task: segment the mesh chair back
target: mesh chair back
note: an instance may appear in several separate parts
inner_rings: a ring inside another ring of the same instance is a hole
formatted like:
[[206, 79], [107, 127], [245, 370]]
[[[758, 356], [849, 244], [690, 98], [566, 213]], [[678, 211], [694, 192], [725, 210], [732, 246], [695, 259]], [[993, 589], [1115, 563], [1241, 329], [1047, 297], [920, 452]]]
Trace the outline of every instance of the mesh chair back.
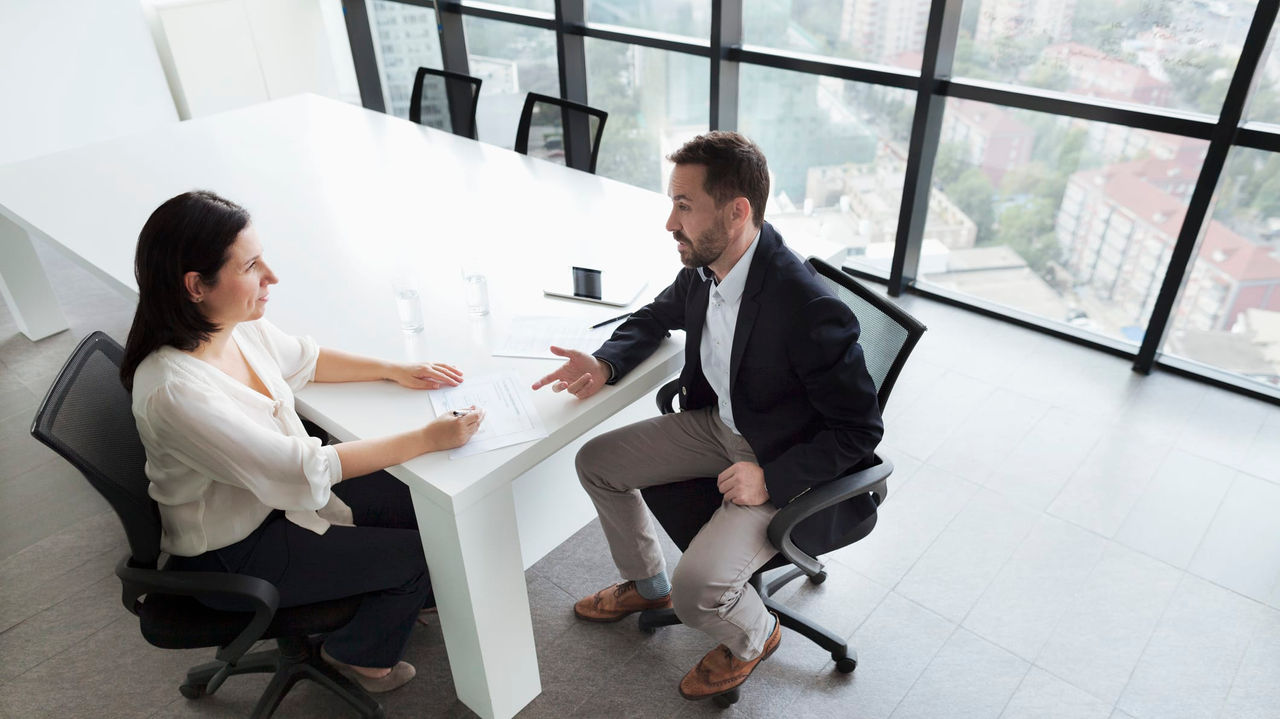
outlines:
[[599, 147], [607, 115], [604, 111], [564, 99], [533, 93], [528, 93], [517, 131], [515, 150], [520, 153], [558, 163], [591, 173], [595, 172]]
[[160, 523], [157, 506], [147, 493], [148, 481], [144, 471], [145, 455], [131, 410], [131, 397], [120, 382], [119, 371], [124, 349], [103, 332], [94, 332], [83, 340], [72, 354], [53, 383], [36, 414], [31, 433], [77, 468], [109, 503], [124, 525], [132, 556], [131, 565], [155, 568], [159, 555]]
[[867, 368], [876, 387], [882, 412], [898, 375], [908, 356], [926, 329], [924, 325], [886, 298], [872, 291], [841, 270], [817, 258], [810, 257], [809, 262], [834, 294], [851, 308], [859, 323], [861, 332], [859, 342], [862, 347]]
[[416, 73], [411, 96], [409, 111], [410, 121], [473, 139], [477, 139], [476, 114], [481, 83], [481, 79], [455, 72], [419, 67]]

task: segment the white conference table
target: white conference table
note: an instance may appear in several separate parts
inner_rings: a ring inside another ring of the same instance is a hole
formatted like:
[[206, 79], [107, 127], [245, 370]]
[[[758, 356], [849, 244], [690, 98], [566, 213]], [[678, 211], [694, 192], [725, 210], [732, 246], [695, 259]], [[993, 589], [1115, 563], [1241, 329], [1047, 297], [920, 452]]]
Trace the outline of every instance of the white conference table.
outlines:
[[[313, 335], [322, 345], [399, 360], [451, 361], [471, 377], [509, 370], [526, 386], [558, 365], [552, 360], [493, 357], [490, 350], [514, 315], [573, 315], [587, 324], [622, 313], [615, 308], [544, 298], [540, 290], [548, 277], [569, 272], [569, 265], [613, 266], [622, 263], [649, 280], [637, 303], [644, 303], [673, 278], [679, 266], [672, 240], [663, 228], [670, 201], [661, 195], [315, 96], [304, 95], [170, 126], [149, 133], [0, 167], [0, 284], [22, 330], [34, 339], [67, 328], [32, 242], [48, 241], [127, 296], [137, 297], [132, 265], [137, 233], [152, 210], [168, 197], [194, 188], [211, 189], [249, 208], [279, 283], [272, 291], [267, 317], [290, 333]], [[512, 717], [541, 691], [523, 568], [538, 558], [523, 555], [514, 483], [521, 475], [655, 388], [681, 365], [683, 335], [677, 334], [623, 381], [582, 402], [545, 390], [529, 394], [549, 433], [546, 438], [462, 459], [435, 452], [390, 469], [411, 491], [439, 605], [440, 619], [458, 697], [481, 717]], [[384, 382], [310, 386], [298, 394], [298, 410], [342, 440], [385, 435], [421, 425], [433, 416], [428, 395]], [[426, 330], [417, 336], [399, 331], [390, 277], [406, 270], [421, 283]], [[459, 266], [476, 261], [486, 267], [492, 311], [485, 319], [466, 315]], [[542, 494], [540, 515], [520, 514], [522, 522], [543, 522], [539, 553], [568, 537], [583, 524], [557, 515], [558, 496]], [[580, 491], [569, 475], [563, 491]]]

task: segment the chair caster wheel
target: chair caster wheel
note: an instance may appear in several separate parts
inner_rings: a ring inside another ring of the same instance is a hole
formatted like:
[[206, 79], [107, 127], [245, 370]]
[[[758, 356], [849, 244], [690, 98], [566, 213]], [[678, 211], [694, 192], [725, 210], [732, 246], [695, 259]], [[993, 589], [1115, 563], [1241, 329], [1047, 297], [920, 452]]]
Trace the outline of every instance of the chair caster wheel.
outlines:
[[819, 585], [825, 582], [827, 578], [827, 574], [824, 570], [808, 578], [809, 583], [816, 585]]
[[836, 668], [839, 672], [847, 674], [852, 672], [856, 669], [857, 663], [856, 659], [848, 657], [842, 657], [840, 658], [835, 658], [836, 664]]
[[199, 699], [206, 695], [207, 684], [195, 684], [185, 683], [179, 686], [180, 693], [186, 698], [192, 700]]
[[738, 702], [740, 695], [737, 687], [712, 697], [712, 702], [717, 708], [725, 709]]

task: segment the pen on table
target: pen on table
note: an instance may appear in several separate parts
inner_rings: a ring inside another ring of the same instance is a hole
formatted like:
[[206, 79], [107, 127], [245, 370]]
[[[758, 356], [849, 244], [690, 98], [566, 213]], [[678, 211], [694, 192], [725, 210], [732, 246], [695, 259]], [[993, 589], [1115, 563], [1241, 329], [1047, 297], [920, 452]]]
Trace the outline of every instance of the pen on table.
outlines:
[[622, 315], [608, 319], [599, 323], [592, 325], [590, 329], [597, 329], [616, 322], [624, 320], [631, 316], [632, 313], [629, 312]]

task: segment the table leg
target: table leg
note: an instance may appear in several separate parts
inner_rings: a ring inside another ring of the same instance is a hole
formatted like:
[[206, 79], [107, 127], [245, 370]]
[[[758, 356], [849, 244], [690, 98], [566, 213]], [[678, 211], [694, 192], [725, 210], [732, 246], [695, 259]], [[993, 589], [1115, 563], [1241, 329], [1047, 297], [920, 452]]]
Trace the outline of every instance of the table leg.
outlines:
[[0, 215], [0, 277], [0, 292], [13, 315], [20, 331], [32, 341], [39, 340], [66, 329], [70, 326], [62, 314], [59, 304], [37, 255], [31, 238], [25, 230], [4, 216]]
[[468, 707], [485, 719], [509, 719], [542, 692], [538, 668], [511, 486], [507, 484], [455, 515], [424, 496], [418, 482], [409, 482], [423, 542], [457, 695]]

